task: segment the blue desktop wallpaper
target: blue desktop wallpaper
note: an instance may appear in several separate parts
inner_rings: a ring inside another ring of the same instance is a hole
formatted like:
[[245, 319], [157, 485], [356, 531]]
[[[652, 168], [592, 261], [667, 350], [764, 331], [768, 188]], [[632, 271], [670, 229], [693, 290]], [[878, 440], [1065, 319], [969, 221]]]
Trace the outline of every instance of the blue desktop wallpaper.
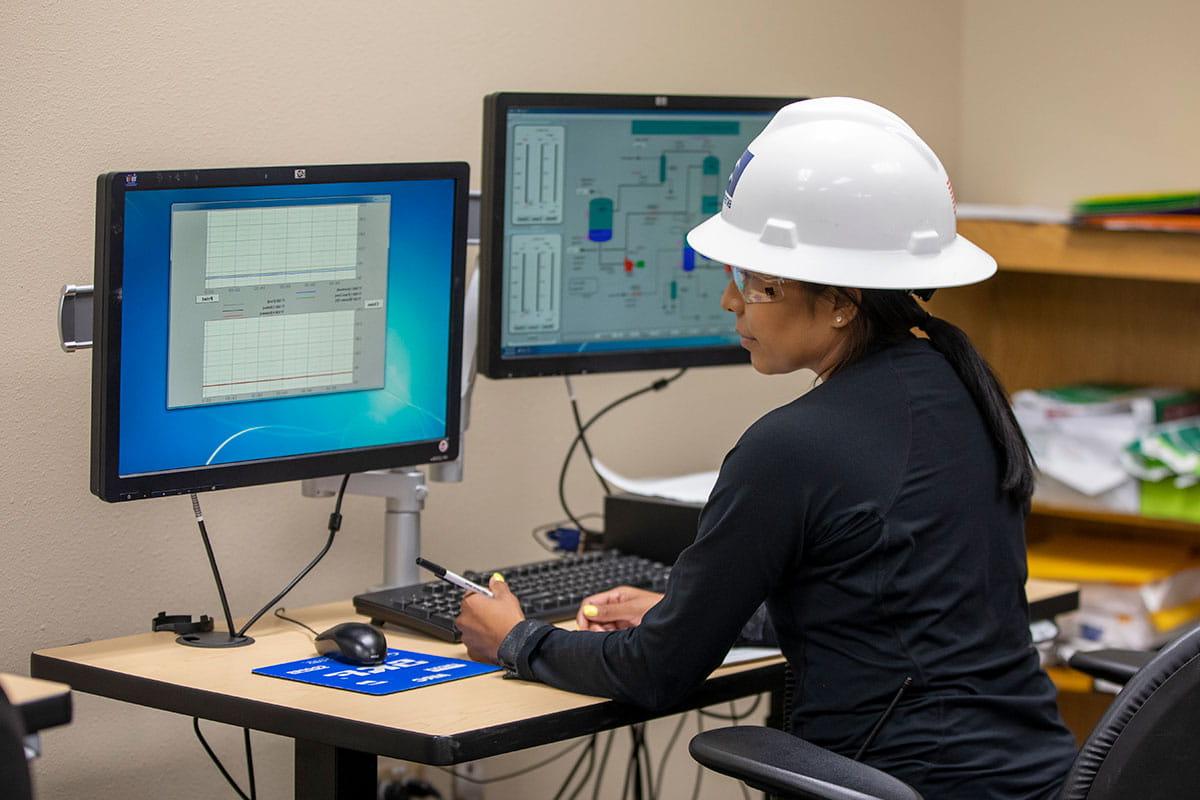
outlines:
[[[120, 390], [119, 475], [123, 476], [341, 450], [437, 440], [446, 436], [454, 185], [452, 180], [409, 181], [131, 191], [126, 193]], [[167, 409], [167, 386], [171, 205], [177, 203], [317, 198], [390, 194], [390, 209], [385, 380], [383, 388]]]

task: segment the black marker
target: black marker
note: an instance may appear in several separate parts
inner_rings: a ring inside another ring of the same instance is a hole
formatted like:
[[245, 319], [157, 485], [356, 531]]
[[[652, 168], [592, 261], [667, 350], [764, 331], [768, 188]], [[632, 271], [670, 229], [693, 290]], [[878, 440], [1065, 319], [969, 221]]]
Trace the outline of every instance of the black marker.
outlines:
[[494, 597], [493, 592], [488, 588], [475, 583], [437, 564], [420, 557], [416, 559], [417, 565], [431, 572], [436, 576], [464, 590], [478, 593], [490, 598]]

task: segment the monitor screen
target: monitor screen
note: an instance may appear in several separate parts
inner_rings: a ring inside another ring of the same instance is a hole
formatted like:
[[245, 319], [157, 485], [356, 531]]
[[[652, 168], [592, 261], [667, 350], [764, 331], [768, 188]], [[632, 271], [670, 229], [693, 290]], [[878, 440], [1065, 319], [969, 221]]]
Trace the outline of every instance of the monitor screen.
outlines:
[[710, 261], [687, 246], [685, 235], [694, 225], [719, 212], [727, 178], [748, 145], [779, 108], [793, 100], [783, 98], [498, 94], [485, 98], [484, 184], [481, 234], [483, 263], [479, 362], [491, 378], [739, 363], [748, 360], [734, 331], [732, 316], [721, 309], [719, 299], [728, 281], [724, 265]]
[[466, 240], [468, 167], [458, 163], [288, 167], [106, 174], [99, 179], [96, 293], [96, 354], [93, 381], [93, 491], [105, 500], [122, 500], [446, 460], [456, 457], [459, 437], [463, 278]]

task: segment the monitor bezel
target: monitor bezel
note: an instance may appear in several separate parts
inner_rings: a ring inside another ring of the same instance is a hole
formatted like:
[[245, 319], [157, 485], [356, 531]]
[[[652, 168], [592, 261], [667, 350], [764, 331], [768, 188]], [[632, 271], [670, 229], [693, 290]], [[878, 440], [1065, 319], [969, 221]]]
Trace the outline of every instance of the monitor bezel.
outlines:
[[[461, 436], [461, 379], [469, 166], [464, 161], [398, 164], [306, 165], [186, 170], [109, 172], [97, 178], [94, 340], [92, 386], [91, 491], [105, 501], [112, 502], [255, 485], [452, 460], [458, 456]], [[120, 422], [120, 386], [125, 197], [128, 193], [166, 189], [369, 182], [435, 181], [454, 181], [452, 229], [446, 435], [437, 440], [281, 457], [207, 467], [193, 467], [123, 476], [119, 472]]]
[[748, 363], [749, 353], [739, 345], [584, 353], [562, 355], [507, 357], [503, 354], [502, 306], [505, 285], [501, 274], [504, 252], [504, 202], [506, 183], [504, 155], [507, 151], [507, 115], [512, 108], [595, 108], [599, 110], [658, 111], [717, 111], [774, 112], [801, 97], [497, 92], [484, 97], [480, 254], [481, 290], [478, 359], [481, 372], [491, 378], [511, 378], [709, 366]]

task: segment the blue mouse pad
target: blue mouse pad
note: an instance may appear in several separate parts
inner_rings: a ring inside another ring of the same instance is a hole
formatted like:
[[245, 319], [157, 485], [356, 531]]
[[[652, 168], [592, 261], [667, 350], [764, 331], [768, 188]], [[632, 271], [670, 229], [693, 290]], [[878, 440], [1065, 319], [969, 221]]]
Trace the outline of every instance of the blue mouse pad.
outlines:
[[375, 666], [354, 666], [327, 656], [319, 656], [253, 669], [252, 673], [374, 695], [386, 695], [430, 685], [498, 671], [500, 667], [491, 665], [388, 648], [385, 663]]

